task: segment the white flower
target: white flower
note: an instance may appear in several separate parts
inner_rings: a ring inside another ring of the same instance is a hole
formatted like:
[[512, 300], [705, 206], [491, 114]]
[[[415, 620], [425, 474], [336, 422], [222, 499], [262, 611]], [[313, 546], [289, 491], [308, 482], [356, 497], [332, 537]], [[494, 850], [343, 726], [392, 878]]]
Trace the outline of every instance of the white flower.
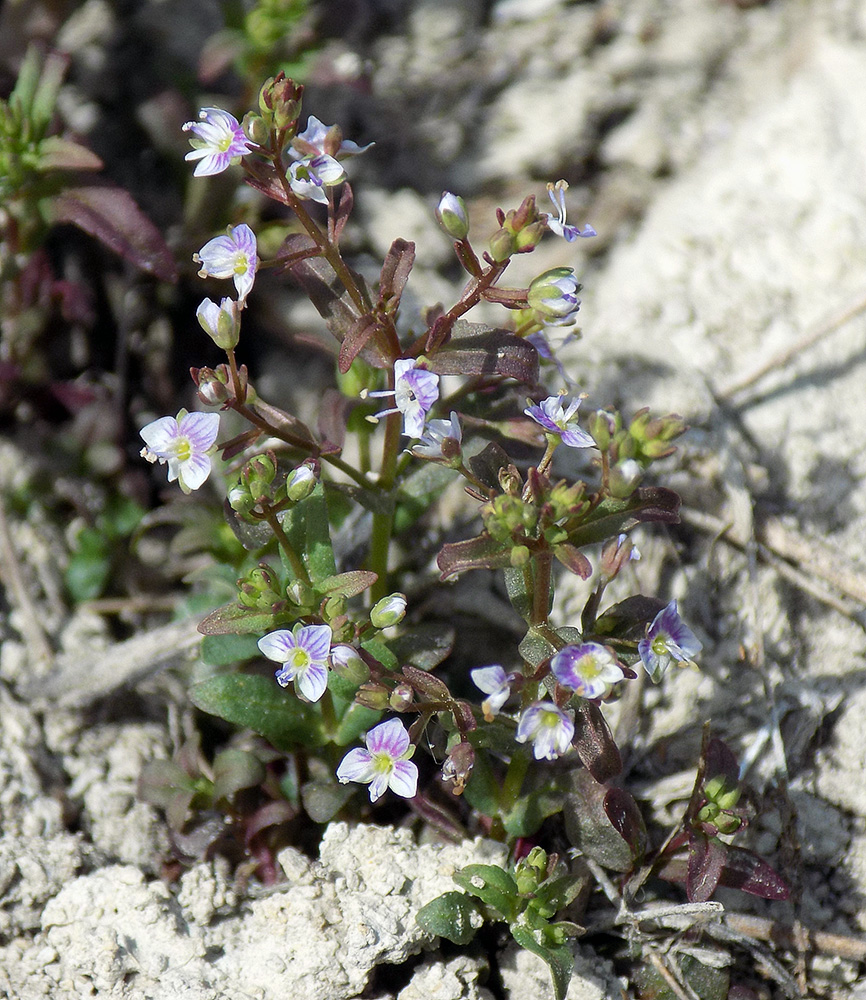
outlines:
[[200, 122], [187, 122], [182, 127], [184, 131], [192, 132], [194, 137], [190, 141], [194, 149], [185, 155], [185, 160], [200, 160], [194, 171], [194, 176], [206, 176], [218, 174], [228, 168], [230, 164], [239, 162], [240, 158], [251, 150], [253, 144], [249, 142], [236, 118], [227, 112], [217, 108], [204, 108], [199, 113]]
[[533, 751], [536, 759], [553, 760], [569, 751], [574, 733], [574, 717], [571, 711], [560, 709], [551, 702], [536, 702], [523, 711], [520, 717], [516, 737], [517, 742], [524, 743], [531, 739], [533, 743]]
[[565, 180], [559, 180], [555, 184], [551, 183], [547, 185], [549, 196], [557, 211], [557, 217], [546, 216], [548, 229], [570, 242], [580, 237], [586, 238], [596, 236], [596, 231], [589, 224], [581, 232], [578, 226], [566, 225], [565, 192], [569, 186]]
[[193, 255], [193, 260], [203, 265], [198, 273], [200, 277], [232, 278], [239, 296], [238, 306], [242, 308], [254, 283], [257, 266], [257, 243], [255, 235], [251, 228], [244, 224], [229, 228], [226, 235], [214, 238], [204, 245], [198, 253]]
[[188, 412], [183, 408], [175, 417], [166, 416], [151, 422], [141, 429], [140, 434], [146, 445], [141, 454], [147, 461], [168, 465], [168, 482], [178, 480], [181, 488], [186, 494], [201, 487], [209, 476], [211, 469], [211, 453], [219, 431], [219, 413]]
[[365, 737], [366, 749], [355, 748], [348, 753], [338, 767], [336, 775], [341, 784], [351, 781], [370, 784], [369, 793], [371, 802], [376, 802], [389, 787], [397, 794], [406, 798], [413, 798], [417, 792], [418, 768], [408, 759], [414, 751], [407, 732], [399, 720], [391, 719], [369, 730]]
[[269, 633], [257, 642], [260, 651], [268, 658], [284, 665], [275, 674], [277, 682], [284, 687], [290, 682], [294, 682], [296, 692], [309, 702], [317, 702], [327, 689], [328, 673], [327, 662], [330, 651], [332, 631], [329, 625], [306, 625], [296, 624], [292, 630], [279, 630]]
[[324, 205], [328, 205], [328, 198], [325, 188], [342, 183], [346, 176], [345, 171], [335, 158], [326, 154], [313, 157], [307, 157], [291, 164], [288, 177], [292, 191], [301, 199], [312, 200]]
[[476, 687], [488, 696], [482, 703], [482, 711], [486, 721], [491, 721], [496, 716], [509, 698], [512, 678], [507, 674], [501, 665], [492, 665], [486, 667], [476, 668], [470, 671], [470, 676]]

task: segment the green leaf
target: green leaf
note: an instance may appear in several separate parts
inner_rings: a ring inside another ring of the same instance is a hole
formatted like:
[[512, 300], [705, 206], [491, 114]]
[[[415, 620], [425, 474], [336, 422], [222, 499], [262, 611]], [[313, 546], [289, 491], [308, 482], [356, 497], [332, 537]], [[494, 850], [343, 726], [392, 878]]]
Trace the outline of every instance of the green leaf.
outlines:
[[476, 904], [462, 892], [449, 891], [431, 901], [421, 908], [416, 915], [416, 920], [425, 932], [438, 937], [443, 937], [457, 945], [467, 945], [475, 935], [476, 928], [473, 924], [473, 918], [479, 918], [479, 913]]
[[612, 823], [604, 807], [607, 787], [595, 780], [586, 769], [571, 771], [567, 779], [570, 787], [565, 796], [564, 811], [566, 833], [571, 844], [592, 860], [610, 870], [624, 873], [633, 869], [636, 856], [630, 845]]
[[102, 594], [108, 582], [111, 570], [110, 544], [104, 535], [92, 528], [83, 528], [76, 540], [76, 549], [70, 557], [65, 573], [65, 583], [68, 591], [73, 600], [79, 602], [94, 599]]
[[319, 706], [300, 702], [290, 691], [280, 688], [272, 678], [234, 674], [213, 677], [192, 687], [189, 694], [194, 705], [202, 710], [237, 725], [249, 728], [263, 736], [278, 750], [289, 750], [300, 745], [311, 747], [324, 745], [327, 741], [323, 728]]
[[377, 638], [373, 638], [363, 641], [361, 644], [362, 648], [369, 653], [388, 671], [395, 671], [399, 665], [398, 659], [395, 655], [384, 642]]
[[573, 971], [574, 959], [571, 947], [568, 943], [556, 944], [550, 942], [544, 930], [538, 929], [534, 930], [522, 924], [512, 924], [510, 930], [513, 937], [520, 946], [542, 958], [550, 969], [555, 1000], [564, 1000]]
[[449, 467], [431, 462], [425, 462], [411, 473], [401, 484], [396, 500], [394, 531], [399, 534], [412, 526], [418, 518], [426, 512], [456, 477], [457, 473]]
[[336, 732], [333, 737], [333, 742], [339, 746], [346, 746], [357, 741], [361, 733], [366, 732], [374, 726], [381, 718], [383, 713], [377, 710], [371, 709], [353, 702], [347, 709], [341, 719]]
[[[705, 965], [691, 955], [683, 955], [678, 958], [678, 964], [684, 980], [701, 1000], [726, 1000], [729, 991], [730, 977], [728, 968], [717, 968]], [[635, 970], [634, 979], [641, 1000], [677, 1000], [677, 994], [654, 965], [647, 963], [641, 965]]]
[[[493, 771], [488, 755], [484, 752], [477, 752], [471, 776], [466, 786], [463, 797], [472, 808], [482, 815], [492, 818], [498, 816], [499, 806], [500, 786]], [[484, 726], [468, 734], [470, 742], [475, 746], [478, 735], [490, 727]], [[514, 747], [513, 732], [508, 739], [506, 745], [510, 751]]]
[[507, 921], [514, 920], [521, 905], [517, 883], [511, 874], [498, 866], [478, 864], [472, 864], [464, 867], [454, 874], [454, 881], [466, 892], [480, 899], [484, 904], [493, 908]]
[[198, 631], [207, 636], [228, 635], [260, 635], [292, 621], [293, 617], [284, 615], [278, 616], [260, 609], [246, 608], [234, 602], [210, 612], [198, 626]]
[[378, 578], [377, 574], [371, 571], [355, 570], [329, 577], [321, 581], [317, 586], [318, 592], [323, 595], [336, 595], [348, 598], [355, 596], [365, 591], [375, 583]]
[[280, 516], [281, 523], [294, 550], [300, 554], [312, 582], [317, 586], [336, 575], [336, 566], [330, 534], [327, 504], [322, 484], [318, 482], [312, 493], [306, 498]]
[[256, 639], [254, 635], [225, 634], [221, 635], [206, 635], [201, 644], [201, 661], [211, 666], [225, 666], [230, 664], [243, 662], [259, 655]]
[[70, 140], [66, 140], [56, 136], [49, 136], [40, 143], [39, 150], [39, 161], [37, 169], [42, 172], [54, 170], [100, 170], [103, 166], [101, 159], [89, 149]]
[[332, 781], [313, 780], [305, 783], [301, 789], [301, 799], [305, 810], [310, 818], [317, 823], [328, 823], [352, 796], [357, 789], [350, 785], [342, 785]]
[[529, 837], [537, 831], [548, 816], [554, 815], [562, 810], [563, 804], [561, 783], [555, 779], [534, 792], [523, 792], [512, 810], [501, 817], [506, 832], [512, 837]]

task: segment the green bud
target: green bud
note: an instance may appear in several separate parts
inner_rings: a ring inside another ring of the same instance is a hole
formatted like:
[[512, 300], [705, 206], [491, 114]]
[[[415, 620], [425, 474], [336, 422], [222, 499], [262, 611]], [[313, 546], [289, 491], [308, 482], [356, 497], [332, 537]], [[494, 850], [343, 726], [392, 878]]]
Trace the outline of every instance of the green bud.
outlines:
[[436, 209], [436, 218], [443, 230], [454, 240], [463, 240], [467, 237], [469, 230], [469, 220], [464, 200], [460, 197], [448, 192], [444, 192]]
[[242, 515], [248, 514], [256, 504], [256, 501], [251, 494], [248, 486], [240, 475], [228, 489], [227, 494], [227, 499], [230, 506], [233, 510]]
[[262, 116], [253, 112], [248, 112], [244, 117], [242, 123], [242, 127], [246, 136], [253, 142], [261, 146], [267, 146], [270, 136], [268, 125]]
[[574, 276], [573, 268], [566, 267], [557, 267], [544, 272], [533, 280], [528, 289], [527, 300], [540, 322], [561, 326], [573, 325], [580, 305], [577, 295], [581, 287]]
[[642, 471], [638, 462], [633, 459], [627, 459], [618, 463], [610, 469], [609, 482], [609, 488], [612, 496], [621, 499], [626, 499], [631, 496], [641, 481]]
[[407, 603], [405, 595], [397, 592], [379, 600], [370, 611], [370, 622], [376, 628], [381, 629], [393, 626], [399, 623], [405, 615]]
[[388, 690], [384, 685], [375, 683], [366, 683], [361, 685], [355, 696], [355, 702], [365, 707], [378, 711], [385, 711], [389, 706], [389, 694]]
[[334, 670], [338, 675], [354, 684], [359, 685], [366, 683], [370, 677], [370, 669], [354, 647], [347, 645], [336, 645], [331, 648], [330, 657], [331, 664]]
[[315, 487], [317, 480], [314, 469], [310, 465], [304, 464], [295, 469], [288, 478], [286, 485], [286, 492], [289, 499], [296, 503], [304, 499], [310, 495]]
[[250, 608], [272, 609], [285, 603], [278, 578], [266, 564], [260, 564], [237, 581], [239, 603]]
[[513, 568], [521, 568], [528, 565], [531, 557], [530, 550], [525, 546], [519, 545], [512, 547], [510, 554], [510, 563]]
[[597, 410], [588, 418], [588, 431], [601, 451], [605, 451], [609, 447], [615, 428], [613, 425], [613, 415], [606, 411], [602, 410]]
[[542, 222], [537, 222], [526, 227], [516, 234], [514, 241], [516, 252], [521, 253], [530, 252], [536, 248], [547, 229], [546, 224]]
[[513, 235], [503, 228], [494, 233], [489, 240], [488, 245], [490, 255], [495, 262], [501, 263], [507, 260], [516, 251]]
[[240, 326], [240, 309], [236, 300], [224, 297], [219, 305], [206, 297], [198, 307], [196, 314], [198, 321], [202, 328], [222, 350], [233, 350], [237, 345], [239, 340]]
[[738, 817], [729, 813], [720, 812], [714, 822], [719, 833], [726, 834], [732, 834], [739, 830], [742, 825], [742, 820]]
[[405, 711], [412, 705], [414, 694], [412, 687], [406, 683], [400, 683], [393, 690], [389, 698], [389, 705], [394, 711], [401, 712]]

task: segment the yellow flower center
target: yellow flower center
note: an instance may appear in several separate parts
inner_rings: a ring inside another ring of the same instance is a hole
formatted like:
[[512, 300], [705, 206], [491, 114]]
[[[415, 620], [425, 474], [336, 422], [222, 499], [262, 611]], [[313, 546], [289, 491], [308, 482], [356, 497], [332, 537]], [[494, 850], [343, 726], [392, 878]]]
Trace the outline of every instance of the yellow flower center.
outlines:
[[309, 667], [311, 660], [309, 653], [304, 649], [300, 647], [296, 647], [292, 652], [289, 661], [289, 665], [296, 671], [302, 671]]

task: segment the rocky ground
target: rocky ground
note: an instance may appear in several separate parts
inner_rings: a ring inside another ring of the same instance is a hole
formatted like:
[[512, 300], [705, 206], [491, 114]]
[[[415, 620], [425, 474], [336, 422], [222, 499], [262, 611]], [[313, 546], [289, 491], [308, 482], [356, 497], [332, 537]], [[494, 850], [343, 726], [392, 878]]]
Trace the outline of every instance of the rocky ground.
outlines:
[[[418, 241], [419, 263], [410, 288], [419, 305], [454, 295], [448, 246], [431, 217], [443, 188], [466, 194], [474, 218], [566, 177], [573, 221], [593, 223], [599, 238], [567, 245], [549, 238], [537, 254], [516, 264], [514, 282], [560, 263], [573, 265], [583, 279], [583, 339], [561, 355], [591, 403], [680, 411], [692, 427], [671, 477], [685, 504], [682, 527], [641, 535], [637, 582], [645, 592], [674, 596], [705, 644], [700, 673], [681, 672], [646, 693], [641, 713], [615, 720], [636, 762], [633, 786], [659, 819], [675, 817], [688, 796], [704, 719], [750, 764], [749, 778], [776, 808], [754, 831], [755, 846], [775, 859], [795, 888], [790, 902], [764, 904], [720, 892], [724, 905], [756, 918], [738, 952], [763, 969], [764, 994], [866, 998], [866, 770], [864, 629], [866, 625], [866, 420], [866, 9], [860, 0], [585, 0], [358, 0], [324, 5], [343, 26], [319, 57], [306, 110], [376, 145], [357, 172], [358, 247], [380, 255], [398, 235]], [[331, 825], [316, 863], [291, 849], [279, 857], [288, 881], [270, 893], [238, 886], [220, 862], [195, 865], [170, 889], [156, 877], [167, 840], [161, 816], [135, 796], [142, 763], [170, 752], [180, 710], [152, 710], [184, 699], [177, 672], [196, 658], [193, 625], [155, 627], [115, 647], [105, 616], [92, 609], [70, 617], [61, 598], [64, 535], [36, 510], [0, 519], [0, 576], [5, 586], [0, 672], [0, 987], [9, 997], [236, 998], [523, 1000], [550, 996], [546, 968], [516, 950], [500, 956], [501, 984], [491, 993], [480, 957], [438, 952], [413, 921], [417, 907], [451, 886], [450, 872], [468, 861], [497, 858], [497, 845], [416, 846], [406, 830]], [[82, 71], [66, 101], [84, 135], [109, 37], [141, 31], [190, 63], [216, 20], [216, 4], [151, 2], [132, 9], [86, 0], [60, 34]], [[610, 964], [582, 944], [570, 999], [628, 995]], [[0, 485], [13, 489], [37, 461], [12, 433], [0, 446]], [[56, 9], [19, 2], [4, 12], [0, 38], [25, 28]], [[143, 92], [127, 110], [144, 132], [166, 100]], [[274, 305], [296, 326], [309, 318], [296, 299]], [[581, 606], [578, 587], [558, 593], [563, 615]], [[765, 952], [770, 931], [805, 931]]]

